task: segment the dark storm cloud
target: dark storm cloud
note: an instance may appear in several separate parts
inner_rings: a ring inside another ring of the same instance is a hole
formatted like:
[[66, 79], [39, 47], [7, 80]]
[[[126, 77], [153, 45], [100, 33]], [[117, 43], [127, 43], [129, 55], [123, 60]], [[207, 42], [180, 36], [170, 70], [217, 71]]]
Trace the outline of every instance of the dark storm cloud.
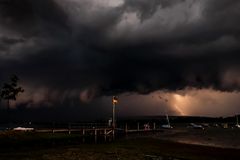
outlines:
[[2, 26], [8, 29], [11, 29], [11, 31], [15, 31], [25, 36], [31, 36], [41, 34], [39, 33], [44, 34], [44, 32], [47, 32], [47, 34], [50, 34], [56, 30], [62, 29], [66, 29], [67, 27], [67, 16], [59, 5], [53, 0], [43, 0], [39, 1], [27, 0], [1, 0], [0, 3], [0, 16], [1, 26]]
[[0, 49], [1, 51], [5, 51], [10, 47], [13, 45], [20, 44], [18, 43], [23, 43], [25, 40], [22, 38], [14, 38], [4, 37], [0, 37]]
[[132, 11], [137, 12], [137, 13], [141, 20], [143, 20], [151, 17], [159, 8], [163, 8], [170, 7], [170, 6], [183, 1], [185, 0], [170, 0], [172, 1], [166, 0], [152, 0], [148, 1], [142, 0], [125, 0], [124, 9], [128, 11]]
[[[1, 0], [0, 7], [0, 25], [2, 38], [0, 48], [0, 59], [1, 77], [5, 77], [10, 73], [15, 73], [20, 76], [24, 85], [34, 88], [45, 87], [57, 92], [62, 93], [67, 90], [75, 90], [78, 94], [71, 94], [75, 97], [81, 97], [81, 92], [97, 96], [129, 92], [148, 93], [159, 89], [178, 90], [188, 87], [205, 88], [213, 88], [217, 90], [239, 90], [240, 83], [236, 80], [230, 82], [229, 78], [238, 79], [240, 68], [238, 64], [240, 59], [239, 54], [240, 47], [239, 42], [240, 3], [236, 1], [222, 0], [215, 1], [209, 0], [198, 1], [194, 0], [176, 0], [172, 1], [158, 0], [145, 1], [141, 0], [125, 0], [123, 4], [115, 7], [107, 6], [104, 1], [70, 0], [46, 0], [42, 1], [24, 0]], [[232, 73], [236, 77], [229, 77]], [[4, 52], [8, 50], [8, 55]]]

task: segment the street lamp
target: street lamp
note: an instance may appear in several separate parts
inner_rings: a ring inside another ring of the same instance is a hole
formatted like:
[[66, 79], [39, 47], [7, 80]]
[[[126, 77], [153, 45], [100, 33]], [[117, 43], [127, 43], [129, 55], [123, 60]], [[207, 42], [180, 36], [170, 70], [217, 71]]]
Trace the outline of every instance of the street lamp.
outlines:
[[112, 101], [113, 108], [112, 109], [112, 126], [114, 130], [116, 126], [115, 113], [116, 104], [118, 103], [118, 98], [115, 96], [113, 96]]

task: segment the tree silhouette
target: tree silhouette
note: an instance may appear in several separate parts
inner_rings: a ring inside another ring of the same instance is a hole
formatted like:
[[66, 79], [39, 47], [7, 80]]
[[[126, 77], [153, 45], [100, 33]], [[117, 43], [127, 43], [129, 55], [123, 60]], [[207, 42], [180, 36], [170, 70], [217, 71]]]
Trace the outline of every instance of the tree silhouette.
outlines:
[[14, 100], [15, 101], [18, 94], [24, 92], [24, 89], [22, 87], [18, 86], [18, 84], [19, 78], [15, 75], [14, 75], [10, 78], [10, 82], [8, 83], [4, 83], [3, 87], [1, 89], [0, 94], [0, 98], [4, 100], [7, 100], [7, 108], [9, 111], [10, 107], [10, 100]]

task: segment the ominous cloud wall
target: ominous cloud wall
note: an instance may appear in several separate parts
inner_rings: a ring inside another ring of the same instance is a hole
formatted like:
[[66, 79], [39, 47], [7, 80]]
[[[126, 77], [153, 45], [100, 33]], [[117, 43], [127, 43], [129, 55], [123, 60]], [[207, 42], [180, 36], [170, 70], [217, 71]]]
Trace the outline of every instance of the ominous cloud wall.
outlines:
[[[16, 73], [21, 79], [22, 84], [28, 89], [28, 95], [33, 95], [36, 91], [41, 90], [53, 100], [60, 96], [63, 99], [69, 100], [69, 97], [86, 101], [98, 96], [129, 92], [146, 93], [161, 89], [174, 90], [180, 90], [187, 87], [202, 88], [212, 88], [216, 90], [232, 91], [240, 89], [239, 62], [240, 58], [239, 54], [240, 46], [239, 36], [240, 2], [235, 0], [153, 0], [118, 0], [114, 1], [102, 0], [43, 0], [39, 1], [33, 0], [0, 0], [0, 82], [5, 81], [9, 74]], [[32, 102], [35, 98], [30, 98]]]

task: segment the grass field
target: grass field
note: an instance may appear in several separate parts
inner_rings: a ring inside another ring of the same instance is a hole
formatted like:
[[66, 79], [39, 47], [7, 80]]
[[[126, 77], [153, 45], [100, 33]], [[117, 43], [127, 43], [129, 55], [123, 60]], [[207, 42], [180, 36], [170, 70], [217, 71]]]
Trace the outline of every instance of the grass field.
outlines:
[[[111, 142], [94, 144], [94, 142], [82, 144], [82, 137], [77, 134], [45, 134], [33, 133], [5, 132], [0, 134], [0, 159], [3, 160], [75, 160], [125, 160], [141, 160], [150, 159], [145, 155], [151, 155], [156, 158], [149, 158], [152, 159], [159, 159], [165, 157], [175, 157], [179, 159], [199, 160], [224, 159], [240, 159], [239, 149], [229, 148], [230, 149], [223, 148], [179, 143], [172, 141], [168, 138], [168, 140], [158, 139], [162, 135], [157, 134], [151, 135], [130, 135], [126, 138], [121, 138]], [[175, 137], [179, 136], [179, 133], [175, 133]], [[161, 133], [166, 135], [171, 132]], [[169, 136], [174, 135], [172, 132]], [[193, 132], [196, 134], [197, 130]], [[209, 135], [213, 134], [211, 131]]]

